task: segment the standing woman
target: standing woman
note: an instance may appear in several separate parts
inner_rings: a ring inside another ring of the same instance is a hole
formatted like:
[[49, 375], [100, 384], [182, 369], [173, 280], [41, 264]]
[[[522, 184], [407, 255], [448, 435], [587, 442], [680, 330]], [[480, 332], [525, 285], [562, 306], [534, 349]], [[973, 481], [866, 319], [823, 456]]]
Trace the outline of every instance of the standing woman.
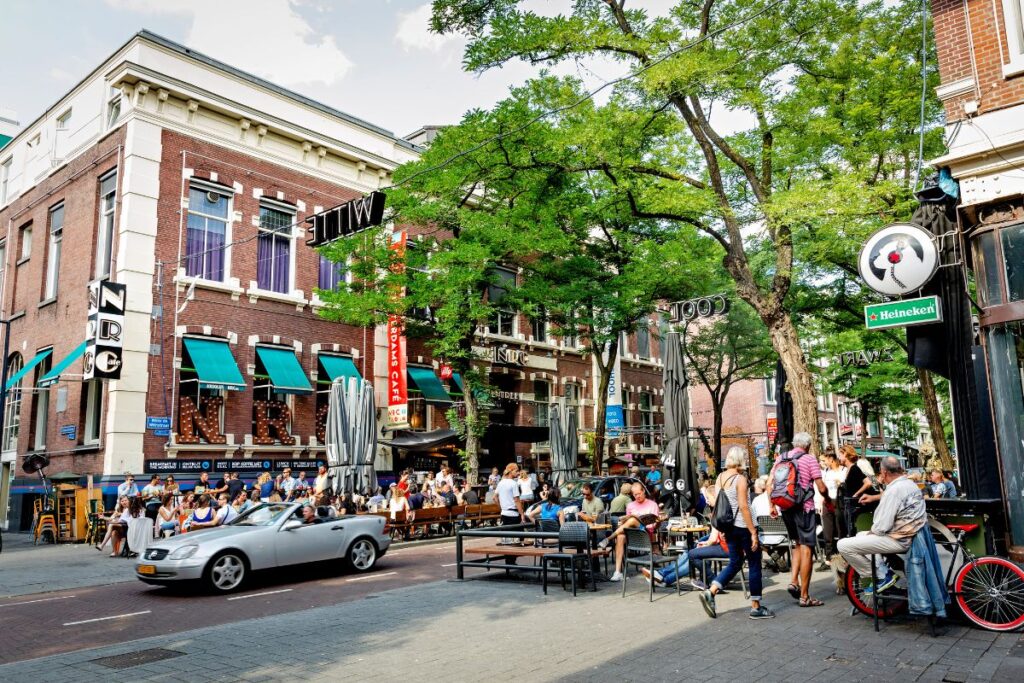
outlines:
[[825, 543], [825, 563], [829, 565], [831, 556], [836, 553], [836, 543], [838, 539], [839, 529], [837, 509], [840, 487], [845, 481], [847, 472], [841, 465], [838, 457], [835, 453], [830, 451], [824, 457], [826, 466], [823, 471], [823, 481], [826, 487], [826, 493], [822, 505], [822, 524]]
[[520, 498], [525, 508], [532, 504], [535, 499], [533, 481], [526, 470], [521, 470], [518, 483], [520, 488]]
[[725, 459], [725, 470], [716, 479], [716, 489], [724, 492], [732, 509], [734, 520], [733, 525], [724, 529], [729, 552], [729, 563], [714, 579], [709, 589], [701, 593], [701, 603], [710, 618], [717, 618], [715, 596], [741, 569], [745, 559], [748, 564], [749, 581], [752, 607], [748, 618], [755, 619], [774, 618], [775, 614], [761, 603], [762, 582], [761, 569], [762, 555], [749, 503], [749, 485], [745, 474], [747, 454], [743, 448], [734, 445], [728, 452]]

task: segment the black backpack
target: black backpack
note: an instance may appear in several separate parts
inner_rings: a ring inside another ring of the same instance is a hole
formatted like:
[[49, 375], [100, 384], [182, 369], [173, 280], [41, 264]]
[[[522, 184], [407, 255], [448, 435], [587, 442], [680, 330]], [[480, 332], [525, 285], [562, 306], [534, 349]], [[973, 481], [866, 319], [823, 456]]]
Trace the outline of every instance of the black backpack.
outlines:
[[724, 482], [722, 487], [718, 493], [711, 520], [711, 525], [721, 533], [724, 533], [733, 527], [735, 523], [735, 516], [730, 501], [726, 494], [726, 490], [729, 483], [733, 481], [738, 475], [734, 475], [726, 482]]

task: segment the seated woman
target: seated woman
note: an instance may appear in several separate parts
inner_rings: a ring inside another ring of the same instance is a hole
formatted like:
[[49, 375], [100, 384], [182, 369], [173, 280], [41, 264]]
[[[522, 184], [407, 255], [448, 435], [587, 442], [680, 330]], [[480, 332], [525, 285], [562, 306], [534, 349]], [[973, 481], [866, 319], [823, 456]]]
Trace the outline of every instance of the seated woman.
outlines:
[[[102, 542], [96, 546], [97, 551], [102, 551], [105, 546], [114, 539], [115, 531], [123, 529], [126, 533], [127, 525], [127, 519], [126, 517], [129, 506], [129, 500], [128, 496], [122, 496], [112, 512], [106, 519], [107, 523], [107, 528], [105, 537]], [[119, 551], [119, 540], [114, 548], [116, 552], [111, 555], [113, 557], [117, 555]]]
[[188, 527], [190, 532], [205, 528], [216, 526], [215, 512], [211, 504], [211, 499], [209, 494], [204, 493], [199, 498], [197, 504], [190, 517]]
[[157, 514], [158, 535], [165, 531], [175, 531], [178, 524], [178, 514], [180, 511], [180, 506], [174, 505], [173, 501], [174, 497], [174, 493], [165, 493], [160, 507]]
[[539, 504], [534, 506], [528, 511], [526, 516], [532, 521], [536, 522], [538, 519], [558, 522], [559, 526], [564, 523], [564, 512], [561, 506], [559, 493], [558, 489], [552, 489], [548, 494], [546, 500]]

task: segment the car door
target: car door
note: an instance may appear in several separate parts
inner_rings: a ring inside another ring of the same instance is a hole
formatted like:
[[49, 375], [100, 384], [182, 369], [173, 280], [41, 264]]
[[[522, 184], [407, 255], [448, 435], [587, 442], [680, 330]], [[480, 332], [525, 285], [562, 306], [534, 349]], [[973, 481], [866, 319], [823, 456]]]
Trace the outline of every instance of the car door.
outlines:
[[305, 524], [295, 527], [290, 523], [294, 521], [302, 521], [292, 517], [281, 525], [276, 535], [275, 552], [278, 566], [324, 561], [338, 557], [344, 547], [347, 533], [342, 519], [327, 519], [319, 524]]

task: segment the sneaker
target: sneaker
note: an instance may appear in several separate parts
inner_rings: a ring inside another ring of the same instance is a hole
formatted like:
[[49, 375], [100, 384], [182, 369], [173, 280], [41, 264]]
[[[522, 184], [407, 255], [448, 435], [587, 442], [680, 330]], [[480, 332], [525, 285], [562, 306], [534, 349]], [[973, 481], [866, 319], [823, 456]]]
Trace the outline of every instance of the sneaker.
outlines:
[[749, 619], [770, 619], [776, 617], [775, 613], [766, 607], [760, 606], [759, 608], [750, 610]]
[[653, 574], [654, 580], [659, 584], [664, 584], [665, 582], [663, 576], [658, 571], [654, 571]]
[[609, 545], [609, 538], [605, 537], [607, 538], [602, 539], [596, 546], [600, 549], [606, 549]]
[[881, 593], [894, 586], [897, 582], [897, 576], [890, 570], [881, 580], [878, 585], [877, 588], [870, 585], [864, 588], [863, 593], [866, 596], [872, 596], [875, 590]]
[[608, 579], [612, 582], [617, 582], [622, 581], [623, 575], [621, 571], [617, 571]]
[[717, 615], [715, 601], [715, 597], [709, 590], [705, 590], [699, 594], [702, 606], [709, 617], [713, 619], [717, 618]]
[[652, 580], [656, 586], [665, 586], [665, 581], [659, 572], [655, 571], [652, 573], [650, 569], [644, 567], [640, 569], [641, 573], [649, 584]]
[[699, 590], [707, 590], [708, 586], [703, 582], [697, 579], [691, 579], [691, 586]]

